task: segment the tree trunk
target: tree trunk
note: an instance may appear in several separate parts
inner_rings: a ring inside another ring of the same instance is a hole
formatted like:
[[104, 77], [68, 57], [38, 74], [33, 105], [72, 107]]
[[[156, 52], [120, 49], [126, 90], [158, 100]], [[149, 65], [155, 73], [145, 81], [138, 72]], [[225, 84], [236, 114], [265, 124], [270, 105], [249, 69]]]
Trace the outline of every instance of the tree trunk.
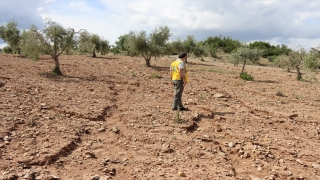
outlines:
[[150, 60], [151, 60], [151, 56], [150, 58], [145, 58], [146, 63], [147, 67], [151, 67]]
[[53, 70], [53, 73], [57, 75], [62, 76], [62, 73], [60, 69], [60, 64], [59, 63], [58, 56], [56, 55], [54, 55], [55, 67]]
[[244, 73], [244, 69], [246, 64], [246, 60], [244, 60], [243, 63], [243, 65], [241, 73], [243, 74]]
[[95, 59], [96, 55], [95, 50], [93, 50], [92, 54], [92, 58], [93, 56]]
[[298, 66], [296, 66], [297, 72], [297, 79], [300, 80], [302, 79], [302, 72], [301, 74], [300, 70]]

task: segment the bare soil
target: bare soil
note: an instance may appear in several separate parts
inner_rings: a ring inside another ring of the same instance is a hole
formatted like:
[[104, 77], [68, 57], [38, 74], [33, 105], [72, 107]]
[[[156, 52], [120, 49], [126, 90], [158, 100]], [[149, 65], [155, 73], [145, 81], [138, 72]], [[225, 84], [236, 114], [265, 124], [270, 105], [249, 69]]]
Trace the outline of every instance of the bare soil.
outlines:
[[191, 111], [172, 111], [173, 88], [170, 84], [168, 67], [175, 57], [164, 57], [151, 61], [152, 67], [146, 67], [143, 58], [107, 55], [96, 58], [74, 55], [60, 57], [62, 76], [55, 76], [49, 73], [55, 64], [49, 56], [44, 56], [37, 62], [22, 57], [9, 55], [0, 55], [0, 179], [146, 179], [225, 179], [261, 180], [266, 179], [320, 179], [320, 163], [319, 88], [316, 79], [320, 79], [319, 74], [314, 75], [304, 72], [305, 81], [297, 81], [295, 72], [287, 72], [281, 68], [252, 65], [247, 65], [245, 70], [256, 78], [250, 83], [239, 78], [240, 67], [214, 59], [208, 59], [203, 62], [197, 59], [189, 58], [190, 82], [186, 87], [183, 96], [183, 102]]

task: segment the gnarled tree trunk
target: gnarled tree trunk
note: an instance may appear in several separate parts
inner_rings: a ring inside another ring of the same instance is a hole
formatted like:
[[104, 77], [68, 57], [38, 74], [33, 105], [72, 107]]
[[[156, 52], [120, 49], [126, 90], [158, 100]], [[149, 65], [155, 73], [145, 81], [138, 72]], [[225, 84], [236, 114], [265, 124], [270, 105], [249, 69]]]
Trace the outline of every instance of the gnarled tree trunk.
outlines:
[[60, 76], [62, 75], [62, 73], [60, 69], [60, 63], [59, 65], [58, 55], [53, 55], [52, 58], [53, 58], [55, 62], [55, 66], [53, 70], [53, 73]]

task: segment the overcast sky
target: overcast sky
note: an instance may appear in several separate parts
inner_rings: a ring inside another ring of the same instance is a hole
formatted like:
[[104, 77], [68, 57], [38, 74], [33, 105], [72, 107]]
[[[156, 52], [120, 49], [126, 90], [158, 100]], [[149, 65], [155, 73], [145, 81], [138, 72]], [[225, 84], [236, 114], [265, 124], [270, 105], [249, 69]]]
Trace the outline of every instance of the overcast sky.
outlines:
[[[255, 41], [265, 41], [275, 45], [287, 44], [290, 48], [294, 48], [299, 45], [307, 49], [320, 46], [320, 0], [0, 0], [0, 25], [4, 25], [13, 18], [17, 21], [20, 29], [28, 29], [33, 23], [40, 29], [44, 28], [43, 20], [48, 18], [60, 24], [66, 28], [70, 27], [76, 30], [85, 29], [106, 39], [112, 44], [117, 41], [119, 36], [129, 33], [129, 31], [139, 31], [144, 30], [149, 33], [158, 26], [168, 26], [172, 34], [171, 40], [179, 38], [183, 40], [189, 35], [194, 35], [197, 41], [204, 40], [211, 36], [229, 36], [233, 39], [248, 43]], [[4, 42], [0, 42], [0, 48]]]

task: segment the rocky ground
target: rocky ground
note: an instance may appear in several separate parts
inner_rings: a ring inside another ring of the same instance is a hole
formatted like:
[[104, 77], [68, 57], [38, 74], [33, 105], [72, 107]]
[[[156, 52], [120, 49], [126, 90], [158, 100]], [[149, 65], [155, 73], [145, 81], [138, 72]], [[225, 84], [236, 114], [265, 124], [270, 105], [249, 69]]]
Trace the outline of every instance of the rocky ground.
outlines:
[[319, 74], [303, 73], [304, 81], [297, 81], [295, 73], [274, 67], [247, 65], [245, 70], [256, 78], [250, 83], [239, 78], [241, 68], [217, 59], [202, 61], [189, 57], [190, 82], [186, 87], [183, 96], [184, 105], [191, 111], [176, 112], [171, 110], [173, 88], [170, 84], [168, 67], [175, 57], [165, 57], [151, 61], [152, 67], [146, 67], [143, 58], [107, 55], [96, 58], [84, 56], [62, 56], [60, 59], [63, 76], [59, 77], [49, 74], [55, 64], [48, 55], [35, 62], [20, 56], [0, 55], [0, 179], [114, 179], [178, 179], [221, 179], [266, 180], [287, 179], [293, 180], [312, 179], [320, 179], [320, 151], [318, 147], [320, 142], [319, 109], [320, 103], [318, 82]]

